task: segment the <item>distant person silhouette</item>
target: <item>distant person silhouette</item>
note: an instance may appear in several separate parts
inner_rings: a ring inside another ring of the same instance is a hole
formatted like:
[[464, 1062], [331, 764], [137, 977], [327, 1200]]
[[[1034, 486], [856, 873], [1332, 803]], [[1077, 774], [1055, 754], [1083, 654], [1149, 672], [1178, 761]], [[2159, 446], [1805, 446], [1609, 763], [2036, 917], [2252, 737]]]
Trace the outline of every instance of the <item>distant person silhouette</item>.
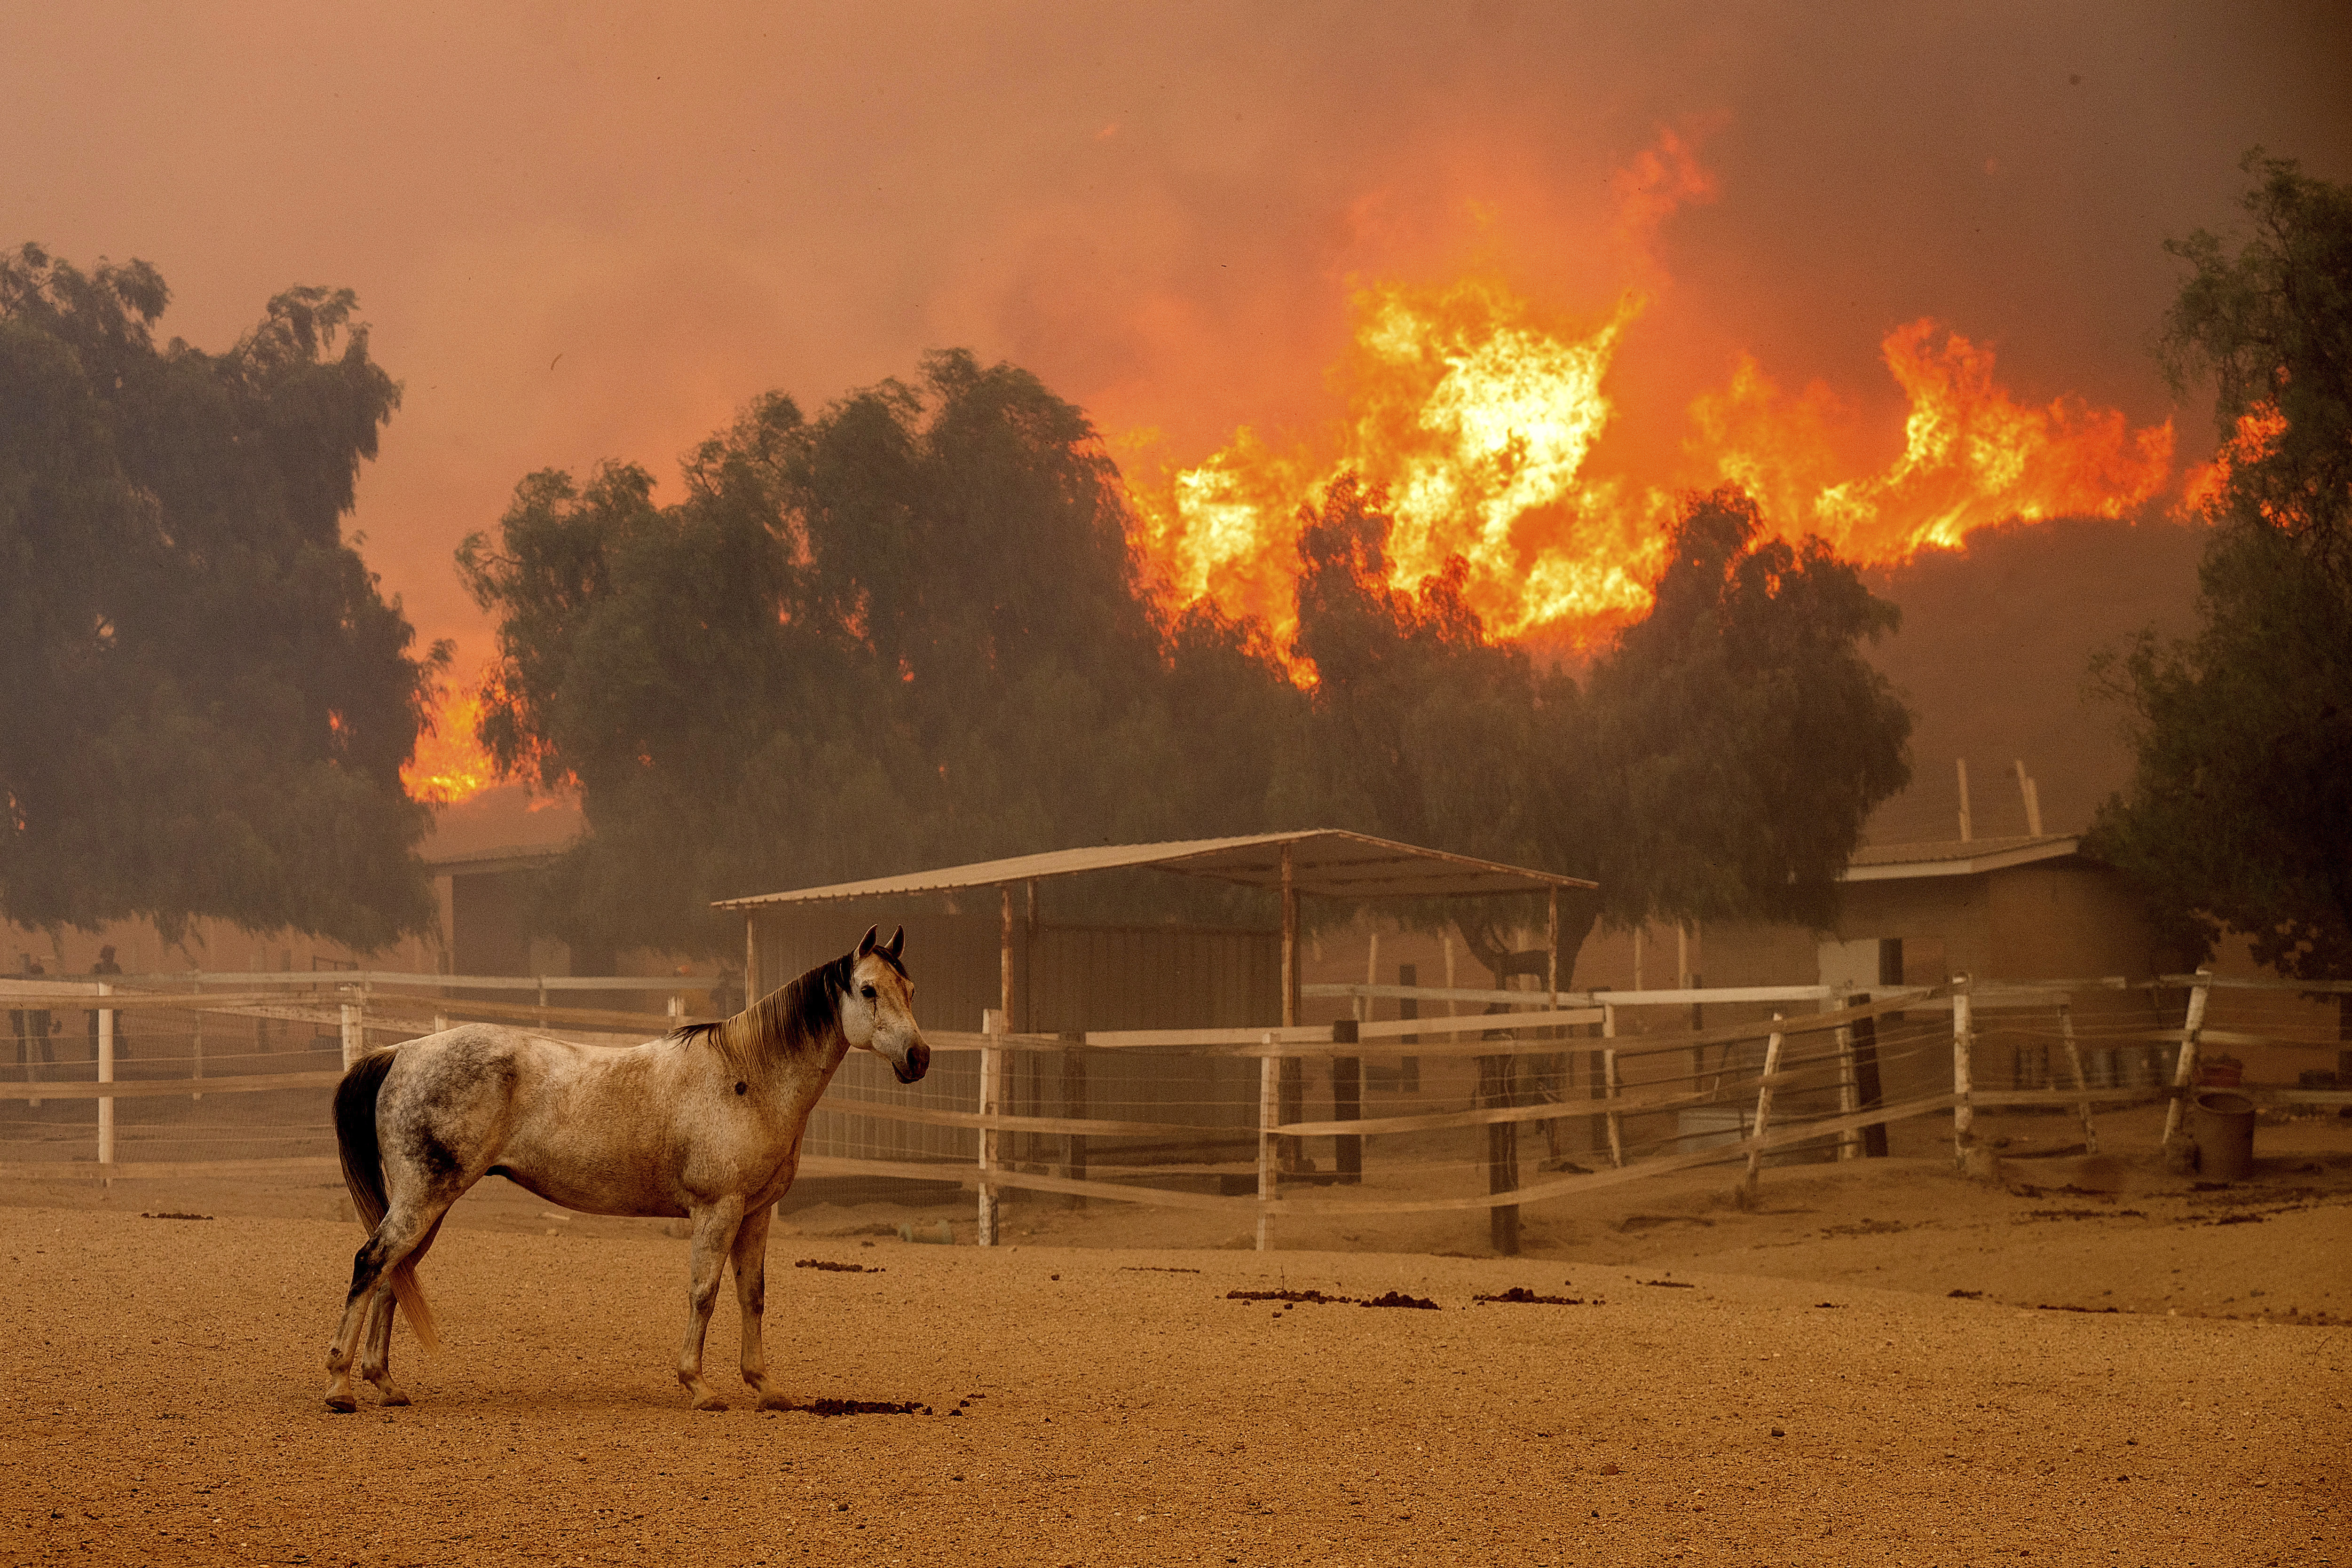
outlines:
[[[90, 972], [93, 977], [102, 977], [121, 975], [122, 971], [116, 960], [116, 949], [111, 944], [100, 947], [99, 958]], [[131, 1055], [126, 1031], [123, 1028], [123, 1014], [118, 1010], [114, 1016], [113, 1051], [116, 1061], [129, 1061]], [[99, 1012], [93, 1009], [87, 1014], [87, 1028], [92, 1060], [98, 1057], [100, 1022]]]

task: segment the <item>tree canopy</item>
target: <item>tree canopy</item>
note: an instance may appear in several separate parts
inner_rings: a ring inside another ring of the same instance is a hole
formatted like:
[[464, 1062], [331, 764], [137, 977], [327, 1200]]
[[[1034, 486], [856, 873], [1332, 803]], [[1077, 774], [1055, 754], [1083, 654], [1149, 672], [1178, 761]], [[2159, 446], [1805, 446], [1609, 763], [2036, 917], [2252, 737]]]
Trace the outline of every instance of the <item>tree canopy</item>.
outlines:
[[139, 260], [83, 272], [30, 246], [0, 259], [0, 914], [46, 928], [147, 915], [173, 940], [194, 916], [218, 916], [252, 929], [296, 928], [367, 950], [432, 925], [435, 906], [414, 847], [429, 821], [400, 783], [444, 650], [412, 656], [413, 631], [340, 531], [360, 473], [399, 401], [399, 388], [373, 361], [350, 290], [289, 288], [227, 353], [152, 340], [170, 293], [154, 268]]
[[2251, 935], [2257, 957], [2290, 977], [2352, 977], [2352, 193], [2255, 151], [2244, 164], [2256, 182], [2244, 200], [2252, 223], [2236, 247], [2203, 230], [2167, 247], [2192, 267], [2167, 321], [2159, 352], [2176, 379], [2210, 378], [2224, 445], [2208, 509], [2212, 529], [2200, 573], [2199, 630], [2180, 642], [2146, 635], [2099, 666], [2103, 681], [2125, 703], [2137, 760], [2130, 785], [2100, 810], [2092, 847], [2138, 881], [2185, 962], [2208, 956], [2224, 928]]
[[574, 941], [723, 947], [734, 938], [706, 905], [714, 898], [1059, 845], [1250, 831], [1267, 797], [1271, 747], [1251, 732], [1281, 724], [1288, 698], [1262, 637], [1204, 609], [1170, 624], [1156, 611], [1129, 546], [1125, 493], [1084, 415], [1024, 371], [950, 351], [928, 357], [919, 383], [887, 382], [845, 397], [810, 421], [783, 395], [765, 396], [689, 458], [680, 501], [656, 507], [650, 476], [633, 466], [607, 466], [583, 487], [558, 472], [526, 478], [497, 532], [467, 539], [459, 566], [477, 599], [499, 618], [499, 655], [482, 731], [499, 763], [541, 787], [577, 787], [591, 831], [555, 868], [548, 907]]
[[[1343, 477], [1302, 520], [1297, 653], [1315, 667], [1309, 753], [1325, 819], [1398, 839], [1582, 875], [1601, 884], [1562, 944], [1569, 956], [1592, 920], [1761, 918], [1827, 925], [1836, 885], [1870, 810], [1906, 783], [1909, 716], [1858, 646], [1895, 629], [1898, 615], [1816, 538], [1796, 547], [1765, 535], [1754, 503], [1734, 487], [1685, 498], [1650, 612], [1602, 647], [1581, 685], [1567, 668], [1538, 672], [1523, 648], [1493, 641], [1462, 599], [1460, 563], [1408, 593], [1390, 586], [1384, 549], [1391, 525], [1379, 493]], [[1506, 966], [1505, 931], [1527, 911], [1500, 904], [1469, 911], [1461, 925], [1471, 948], [1498, 975]]]
[[[1408, 591], [1390, 582], [1386, 502], [1379, 489], [1343, 476], [1302, 512], [1296, 642], [1278, 653], [1259, 622], [1232, 621], [1208, 603], [1166, 610], [1133, 556], [1124, 488], [1083, 415], [1024, 371], [954, 351], [928, 358], [920, 380], [856, 392], [809, 420], [784, 396], [763, 397], [688, 461], [682, 498], [659, 507], [645, 471], [609, 465], [583, 486], [557, 472], [527, 477], [496, 532], [467, 540], [460, 570], [501, 631], [483, 733], [500, 766], [544, 788], [578, 788], [591, 831], [553, 870], [546, 911], [573, 941], [728, 947], [735, 934], [706, 911], [709, 899], [1057, 847], [1330, 826], [1600, 878], [1612, 915], [1821, 917], [1866, 811], [1904, 782], [1908, 717], [1855, 649], [1895, 620], [1823, 547], [1761, 539], [1754, 507], [1734, 491], [1692, 499], [1654, 612], [1601, 656], [1589, 686], [1489, 636], [1465, 600], [1460, 563]], [[1464, 926], [1490, 964], [1524, 907], [1476, 911]]]

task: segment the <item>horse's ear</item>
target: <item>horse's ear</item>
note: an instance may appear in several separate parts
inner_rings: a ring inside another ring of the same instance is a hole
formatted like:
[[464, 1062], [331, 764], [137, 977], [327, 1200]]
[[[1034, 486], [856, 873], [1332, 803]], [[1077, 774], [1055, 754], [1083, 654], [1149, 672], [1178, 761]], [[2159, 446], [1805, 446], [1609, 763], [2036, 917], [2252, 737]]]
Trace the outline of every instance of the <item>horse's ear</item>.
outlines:
[[878, 933], [878, 925], [869, 925], [868, 929], [861, 940], [855, 953], [854, 957], [861, 958], [872, 953], [876, 948]]
[[902, 954], [905, 936], [905, 931], [902, 924], [895, 930], [892, 938], [881, 948], [895, 963]]

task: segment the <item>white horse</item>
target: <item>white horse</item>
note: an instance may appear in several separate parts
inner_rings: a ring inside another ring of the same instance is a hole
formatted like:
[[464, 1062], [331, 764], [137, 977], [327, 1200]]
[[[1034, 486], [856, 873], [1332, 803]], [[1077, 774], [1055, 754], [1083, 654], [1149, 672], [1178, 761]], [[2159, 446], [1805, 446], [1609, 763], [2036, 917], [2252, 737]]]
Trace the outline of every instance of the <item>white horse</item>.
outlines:
[[367, 1055], [346, 1072], [334, 1095], [334, 1118], [346, 1185], [372, 1236], [355, 1256], [350, 1293], [328, 1354], [330, 1409], [355, 1410], [350, 1367], [362, 1334], [369, 1334], [361, 1370], [389, 1406], [409, 1403], [388, 1373], [394, 1298], [426, 1349], [436, 1348], [432, 1319], [414, 1274], [452, 1203], [485, 1176], [502, 1175], [548, 1201], [589, 1213], [690, 1218], [693, 1230], [688, 1318], [676, 1373], [698, 1411], [727, 1408], [701, 1373], [705, 1335], [724, 1266], [732, 1257], [742, 1322], [741, 1373], [764, 1410], [790, 1406], [767, 1375], [761, 1336], [765, 1246], [772, 1206], [793, 1183], [807, 1116], [849, 1050], [877, 1051], [907, 1084], [923, 1077], [931, 1054], [913, 1017], [913, 987], [902, 962], [903, 927], [885, 945], [871, 927], [854, 953], [818, 967], [723, 1023], [696, 1025], [625, 1051], [579, 1046], [496, 1026], [468, 1024]]

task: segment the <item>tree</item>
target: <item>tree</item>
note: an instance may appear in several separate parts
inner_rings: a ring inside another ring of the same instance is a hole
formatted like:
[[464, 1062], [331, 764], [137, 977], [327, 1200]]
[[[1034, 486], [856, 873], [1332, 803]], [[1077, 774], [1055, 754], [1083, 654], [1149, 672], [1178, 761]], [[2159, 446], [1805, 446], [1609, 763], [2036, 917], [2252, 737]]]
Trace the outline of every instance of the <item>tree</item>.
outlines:
[[811, 422], [781, 393], [763, 397], [688, 462], [683, 499], [661, 507], [643, 470], [608, 466], [583, 489], [561, 473], [525, 479], [492, 541], [478, 535], [460, 550], [460, 568], [478, 601], [499, 616], [500, 653], [482, 731], [499, 766], [543, 788], [578, 788], [590, 832], [553, 870], [545, 907], [553, 929], [577, 942], [725, 951], [737, 938], [710, 899], [1066, 845], [1247, 830], [1263, 813], [1276, 747], [1258, 743], [1197, 752], [1186, 737], [1281, 725], [1286, 689], [1260, 636], [1204, 610], [1164, 624], [1132, 556], [1123, 488], [1084, 416], [1026, 372], [956, 351], [927, 357], [919, 385], [890, 382], [841, 399]]
[[1735, 486], [1685, 499], [1650, 610], [1598, 658], [1588, 680], [1579, 763], [1591, 769], [1586, 859], [1613, 921], [1760, 918], [1826, 928], [1833, 918], [1837, 884], [1870, 811], [1907, 784], [1910, 716], [1887, 683], [1860, 654], [1859, 645], [1896, 631], [1900, 612], [1869, 593], [1857, 570], [1814, 537], [1795, 544], [1766, 534], [1756, 504]]
[[398, 388], [372, 359], [351, 291], [295, 287], [270, 300], [264, 320], [224, 355], [152, 340], [169, 290], [147, 263], [101, 264], [87, 275], [30, 246], [0, 260], [0, 910], [18, 924], [53, 927], [147, 915], [173, 941], [195, 916], [219, 916], [253, 930], [293, 927], [369, 950], [434, 923], [430, 886], [412, 849], [429, 823], [400, 782], [444, 649], [412, 657], [413, 631], [340, 531], [360, 471], [398, 402]]
[[[1316, 668], [1311, 756], [1322, 798], [1340, 826], [1591, 878], [1601, 884], [1596, 899], [1564, 909], [1561, 981], [1594, 920], [1754, 918], [1829, 924], [1837, 883], [1869, 811], [1907, 782], [1908, 714], [1857, 646], [1895, 628], [1898, 613], [1816, 538], [1795, 546], [1764, 534], [1756, 506], [1735, 487], [1688, 499], [1676, 524], [1652, 610], [1600, 653], [1581, 687], [1567, 669], [1538, 674], [1523, 649], [1492, 642], [1461, 597], [1458, 563], [1409, 593], [1389, 584], [1381, 494], [1344, 476], [1303, 519], [1297, 653]], [[1506, 934], [1527, 919], [1525, 907], [1500, 904], [1459, 912], [1465, 941], [1498, 978], [1515, 969]]]
[[[2257, 181], [2243, 202], [2252, 222], [2235, 255], [2205, 230], [2167, 246], [2193, 267], [2168, 319], [2158, 351], [2178, 392], [2197, 377], [2211, 379], [2223, 448], [2206, 507], [2212, 531], [2200, 569], [2198, 631], [2177, 643], [2148, 634], [2095, 666], [2096, 678], [2125, 705], [2137, 758], [2132, 782], [2100, 809], [2090, 844], [2094, 852], [2133, 876], [2184, 962], [2210, 956], [2224, 928], [2251, 936], [2256, 957], [2291, 978], [2352, 977], [2352, 190], [2310, 178], [2256, 149], [2242, 165]], [[2352, 1037], [2352, 999], [2343, 1016]]]

